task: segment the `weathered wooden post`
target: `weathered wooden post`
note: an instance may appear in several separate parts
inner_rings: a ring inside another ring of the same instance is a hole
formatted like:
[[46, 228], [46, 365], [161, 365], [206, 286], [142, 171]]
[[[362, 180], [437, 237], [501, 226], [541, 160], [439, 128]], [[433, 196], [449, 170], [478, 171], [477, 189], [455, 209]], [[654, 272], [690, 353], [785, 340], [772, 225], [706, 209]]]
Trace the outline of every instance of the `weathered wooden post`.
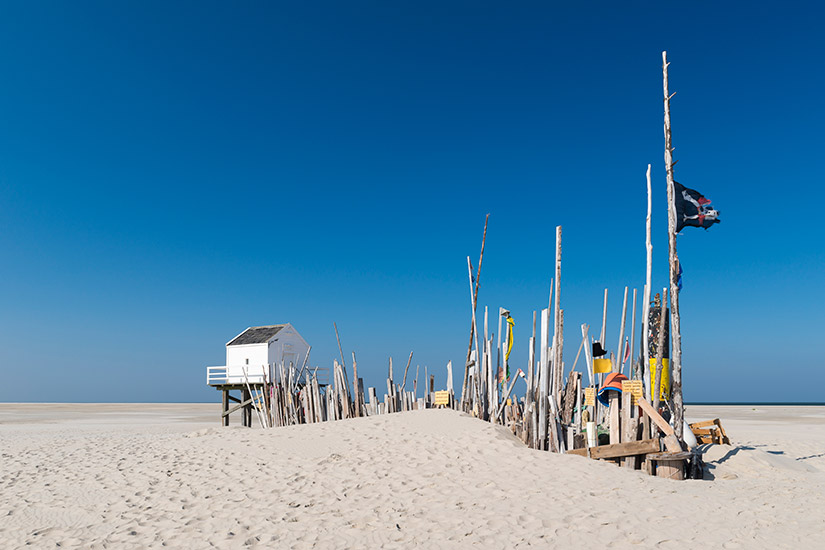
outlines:
[[633, 292], [632, 313], [630, 345], [629, 358], [630, 365], [629, 366], [629, 379], [638, 379], [639, 375], [635, 361], [635, 346], [636, 324], [637, 289], [634, 287]]
[[356, 418], [362, 416], [361, 409], [361, 404], [360, 393], [358, 388], [358, 384], [359, 380], [357, 374], [357, 363], [355, 353], [353, 350], [352, 354], [353, 362], [353, 383], [354, 405], [354, 414]]
[[664, 117], [665, 149], [665, 160], [667, 175], [668, 216], [669, 242], [670, 286], [671, 322], [671, 338], [672, 346], [670, 358], [672, 377], [672, 397], [675, 433], [680, 440], [683, 435], [683, 402], [681, 382], [681, 346], [678, 281], [679, 277], [679, 264], [676, 239], [676, 224], [675, 194], [673, 168], [670, 111], [670, 100], [674, 96], [669, 94], [668, 83], [668, 66], [666, 50], [662, 52], [663, 68]]
[[405, 387], [407, 375], [411, 362], [411, 360], [413, 356], [413, 351], [411, 351], [408, 360], [408, 362], [405, 368], [401, 386], [402, 392], [405, 390]]
[[651, 189], [651, 166], [649, 163], [646, 174], [647, 188], [647, 206], [646, 229], [646, 281], [643, 296], [643, 317], [642, 350], [642, 366], [641, 379], [645, 379], [644, 373], [648, 371], [648, 386], [651, 382], [650, 371], [649, 342], [648, 343], [649, 328], [649, 318], [650, 296], [652, 288], [652, 255], [651, 232], [651, 214], [652, 210]]
[[552, 397], [556, 400], [557, 408], [561, 408], [560, 398], [561, 386], [563, 382], [563, 325], [560, 301], [560, 288], [562, 253], [562, 227], [560, 224], [556, 229], [555, 258], [555, 292], [554, 315], [553, 365], [554, 373], [553, 387], [554, 389]]
[[[464, 377], [462, 386], [461, 401], [461, 409], [467, 411], [468, 409], [467, 402], [473, 399], [467, 399], [468, 372], [471, 359], [474, 336], [476, 337], [476, 350], [478, 350], [477, 339], [477, 327], [475, 319], [475, 315], [480, 277], [481, 267], [483, 258], [487, 227], [489, 219], [489, 212], [486, 216], [482, 241], [480, 257], [473, 291], [471, 296], [471, 300], [473, 311], [473, 317], [471, 323], [470, 341], [468, 347], [467, 357], [465, 362]], [[472, 273], [472, 267], [468, 258], [468, 265], [470, 270], [471, 290], [473, 286]], [[479, 357], [477, 352], [476, 357]]]
[[606, 342], [605, 338], [606, 332], [607, 307], [608, 295], [608, 290], [607, 287], [604, 291], [603, 317], [599, 341], [603, 349], [607, 350], [606, 346]]
[[624, 290], [622, 313], [620, 326], [619, 341], [616, 353], [616, 359], [612, 367], [612, 372], [619, 372], [622, 370], [623, 360], [624, 338], [626, 319], [627, 307], [628, 287], [626, 286]]
[[541, 346], [540, 350], [538, 412], [538, 450], [545, 450], [548, 438], [548, 398], [550, 386], [549, 358], [548, 355], [549, 309], [543, 309], [541, 312], [541, 331], [540, 338]]
[[660, 323], [657, 346], [656, 353], [657, 351], [655, 370], [653, 374], [653, 408], [658, 411], [661, 392], [661, 381], [663, 366], [663, 357], [665, 345], [665, 340], [667, 313], [667, 288], [663, 289], [660, 311]]
[[[473, 330], [471, 334], [475, 341], [475, 363], [474, 367], [475, 377], [475, 393], [479, 392], [481, 354], [479, 346], [479, 338], [476, 313], [477, 305], [477, 283], [475, 287], [475, 294], [473, 291], [472, 265], [469, 256], [467, 257], [468, 273], [470, 281], [472, 316]], [[468, 367], [465, 365], [465, 387], [467, 377]], [[468, 366], [473, 353], [470, 353], [467, 362]], [[466, 387], [461, 391], [464, 394]], [[426, 385], [426, 373], [425, 375], [425, 387]], [[485, 225], [485, 236], [486, 234], [486, 223]], [[483, 254], [483, 246], [482, 251]]]

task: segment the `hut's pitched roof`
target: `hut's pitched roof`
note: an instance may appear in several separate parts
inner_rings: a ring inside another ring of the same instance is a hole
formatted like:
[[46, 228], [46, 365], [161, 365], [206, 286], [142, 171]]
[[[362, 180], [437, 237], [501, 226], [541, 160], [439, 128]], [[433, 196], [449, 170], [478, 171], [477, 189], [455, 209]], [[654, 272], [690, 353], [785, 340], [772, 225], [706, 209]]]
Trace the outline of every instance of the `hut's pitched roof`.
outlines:
[[283, 324], [280, 324], [278, 325], [274, 325], [254, 327], [250, 327], [240, 334], [227, 344], [227, 346], [266, 343], [282, 329], [287, 325]]

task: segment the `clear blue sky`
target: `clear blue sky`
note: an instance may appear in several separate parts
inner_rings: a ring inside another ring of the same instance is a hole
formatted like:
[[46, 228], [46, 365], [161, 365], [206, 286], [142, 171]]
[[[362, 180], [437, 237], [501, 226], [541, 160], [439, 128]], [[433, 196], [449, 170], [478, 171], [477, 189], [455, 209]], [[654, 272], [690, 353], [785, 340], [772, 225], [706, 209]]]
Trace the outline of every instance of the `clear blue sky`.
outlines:
[[444, 383], [444, 364], [452, 359], [459, 379], [467, 346], [470, 308], [465, 256], [477, 261], [484, 215], [491, 213], [479, 304], [510, 309], [517, 322], [512, 364], [525, 367], [532, 311], [546, 306], [553, 266], [554, 226], [564, 227], [563, 293], [566, 331], [565, 362], [572, 365], [583, 321], [599, 330], [603, 288], [610, 288], [608, 344], [615, 349], [623, 288], [644, 286], [645, 168], [651, 162], [654, 176], [654, 288], [666, 286], [665, 186], [663, 160], [661, 50], [669, 51], [677, 180], [711, 197], [724, 222], [708, 231], [687, 228], [679, 242], [684, 271], [682, 308], [685, 400], [823, 400], [817, 379], [821, 378], [825, 256], [819, 235], [823, 200], [823, 9], [817, 4], [740, 3], [357, 2], [147, 2], [5, 3], [0, 14], [0, 401], [217, 401], [218, 394], [204, 385], [205, 365], [223, 364], [226, 341], [249, 325], [291, 322], [313, 346], [312, 363], [328, 367], [338, 352], [331, 323], [337, 322], [346, 354], [355, 349], [366, 385], [383, 385], [389, 355], [401, 369], [409, 351]]

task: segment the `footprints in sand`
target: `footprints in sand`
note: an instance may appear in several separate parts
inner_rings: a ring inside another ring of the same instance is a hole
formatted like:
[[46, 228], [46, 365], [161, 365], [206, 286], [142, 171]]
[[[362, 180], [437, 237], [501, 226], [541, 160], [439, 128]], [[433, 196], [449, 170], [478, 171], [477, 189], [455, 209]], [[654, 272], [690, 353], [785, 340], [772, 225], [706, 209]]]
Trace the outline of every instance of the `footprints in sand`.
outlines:
[[[455, 547], [502, 548], [588, 546], [615, 548], [683, 548], [685, 539], [709, 547], [742, 548], [764, 533], [781, 533], [790, 544], [805, 545], [794, 533], [824, 531], [825, 523], [805, 511], [825, 507], [825, 482], [809, 483], [807, 500], [795, 504], [791, 498], [798, 489], [790, 480], [737, 480], [729, 484], [684, 483], [676, 491], [670, 482], [618, 470], [615, 466], [516, 447], [497, 428], [447, 412], [426, 412], [269, 430], [205, 428], [183, 436], [148, 427], [126, 431], [87, 428], [30, 439], [0, 436], [3, 467], [0, 471], [0, 539], [5, 547], [71, 548], [250, 548]], [[780, 494], [787, 506], [770, 508]], [[706, 538], [694, 528], [698, 524], [708, 526]]]

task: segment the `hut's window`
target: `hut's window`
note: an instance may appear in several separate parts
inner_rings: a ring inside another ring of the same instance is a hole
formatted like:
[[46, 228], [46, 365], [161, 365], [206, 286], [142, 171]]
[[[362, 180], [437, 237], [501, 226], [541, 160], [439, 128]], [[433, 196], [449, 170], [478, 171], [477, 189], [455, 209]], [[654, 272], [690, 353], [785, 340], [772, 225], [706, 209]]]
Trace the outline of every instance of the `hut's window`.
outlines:
[[249, 364], [249, 360], [247, 357], [246, 360], [245, 359], [247, 365]]

